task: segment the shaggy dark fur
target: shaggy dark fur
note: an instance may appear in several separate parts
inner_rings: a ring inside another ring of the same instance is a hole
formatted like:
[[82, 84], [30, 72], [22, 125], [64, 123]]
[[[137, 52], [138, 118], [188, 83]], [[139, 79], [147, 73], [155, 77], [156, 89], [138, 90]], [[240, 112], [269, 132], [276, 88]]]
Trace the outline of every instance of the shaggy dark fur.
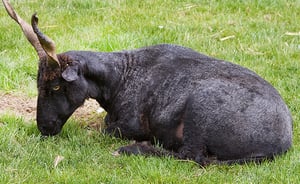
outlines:
[[[115, 136], [135, 140], [139, 142], [146, 141], [163, 145], [164, 150], [156, 148], [151, 145], [138, 143], [120, 148], [118, 152], [129, 154], [160, 155], [169, 155], [182, 159], [191, 159], [203, 165], [216, 161], [239, 162], [251, 160], [259, 160], [283, 153], [289, 149], [292, 144], [292, 120], [289, 110], [277, 91], [267, 82], [250, 70], [237, 65], [200, 54], [190, 49], [173, 45], [158, 45], [135, 50], [109, 53], [78, 51], [72, 51], [60, 54], [58, 57], [62, 67], [51, 80], [45, 80], [44, 76], [48, 76], [49, 69], [44, 65], [40, 64], [38, 81], [39, 91], [37, 117], [38, 128], [43, 135], [54, 135], [60, 132], [64, 124], [74, 111], [88, 98], [95, 98], [108, 113], [105, 119], [107, 126], [105, 132]], [[217, 158], [213, 161], [209, 158]]]

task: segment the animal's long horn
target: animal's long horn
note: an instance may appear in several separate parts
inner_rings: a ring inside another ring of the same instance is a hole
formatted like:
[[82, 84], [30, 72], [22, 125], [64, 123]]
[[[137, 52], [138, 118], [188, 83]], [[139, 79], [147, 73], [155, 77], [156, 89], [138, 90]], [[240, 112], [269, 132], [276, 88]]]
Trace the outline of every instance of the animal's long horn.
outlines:
[[48, 64], [55, 67], [56, 66], [60, 66], [60, 64], [57, 57], [56, 53], [56, 49], [54, 41], [49, 38], [40, 31], [37, 26], [38, 26], [38, 18], [35, 12], [35, 14], [32, 15], [32, 17], [31, 21], [33, 30], [36, 34], [40, 43], [42, 46], [44, 50], [50, 58], [50, 60], [48, 60]]
[[35, 13], [32, 17], [32, 25], [29, 24], [20, 17], [19, 16], [8, 1], [9, 0], [2, 0], [3, 3], [10, 17], [16, 21], [20, 26], [25, 36], [35, 49], [40, 59], [44, 57], [48, 57], [48, 64], [54, 67], [56, 67], [60, 66], [57, 56], [55, 52], [55, 46], [54, 42], [42, 33], [39, 30], [37, 26], [38, 22], [38, 19]]
[[39, 57], [40, 58], [44, 56], [46, 56], [46, 54], [41, 45], [39, 42], [39, 41], [31, 26], [21, 18], [19, 16], [14, 10], [13, 8], [8, 1], [9, 0], [2, 0], [3, 3], [10, 17], [16, 21], [20, 26], [24, 34], [28, 40], [32, 45], [35, 49], [36, 50]]

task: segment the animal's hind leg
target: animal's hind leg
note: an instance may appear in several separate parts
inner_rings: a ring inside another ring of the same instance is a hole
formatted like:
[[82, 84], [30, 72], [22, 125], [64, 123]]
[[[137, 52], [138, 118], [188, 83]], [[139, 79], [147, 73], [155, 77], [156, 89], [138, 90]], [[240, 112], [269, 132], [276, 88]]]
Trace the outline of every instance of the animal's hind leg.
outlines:
[[[203, 166], [208, 165], [214, 161], [210, 159], [208, 157], [208, 152], [207, 147], [205, 143], [205, 135], [206, 137], [205, 128], [203, 124], [206, 121], [200, 118], [196, 118], [199, 111], [192, 108], [192, 104], [188, 103], [186, 107], [185, 114], [183, 118], [183, 122], [184, 126], [183, 131], [183, 144], [181, 148], [179, 148], [178, 153], [178, 157], [179, 159], [183, 159], [192, 160]], [[201, 121], [204, 121], [202, 124]]]
[[177, 158], [185, 160], [192, 160], [203, 166], [209, 165], [214, 160], [209, 160], [207, 152], [206, 147], [202, 141], [194, 136], [190, 136], [190, 134], [188, 135], [184, 135], [184, 144], [179, 150], [177, 156]]

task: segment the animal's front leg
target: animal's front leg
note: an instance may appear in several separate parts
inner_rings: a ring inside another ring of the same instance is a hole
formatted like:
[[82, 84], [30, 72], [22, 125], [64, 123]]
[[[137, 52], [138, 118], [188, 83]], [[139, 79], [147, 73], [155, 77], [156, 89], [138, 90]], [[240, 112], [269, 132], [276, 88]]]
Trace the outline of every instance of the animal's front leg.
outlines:
[[179, 156], [175, 153], [161, 148], [155, 147], [149, 142], [147, 141], [142, 141], [144, 142], [140, 142], [125, 146], [121, 147], [115, 152], [114, 151], [114, 155], [124, 154], [129, 155], [136, 155], [153, 156], [170, 156], [177, 157]]
[[[121, 138], [125, 138], [134, 140], [139, 141], [145, 141], [149, 140], [149, 130], [143, 126], [141, 126], [141, 122], [139, 119], [135, 118], [131, 118], [130, 120], [120, 120], [113, 122], [108, 122], [106, 123], [108, 127], [105, 129], [105, 133], [107, 133], [113, 136]], [[106, 118], [107, 120], [110, 118]]]

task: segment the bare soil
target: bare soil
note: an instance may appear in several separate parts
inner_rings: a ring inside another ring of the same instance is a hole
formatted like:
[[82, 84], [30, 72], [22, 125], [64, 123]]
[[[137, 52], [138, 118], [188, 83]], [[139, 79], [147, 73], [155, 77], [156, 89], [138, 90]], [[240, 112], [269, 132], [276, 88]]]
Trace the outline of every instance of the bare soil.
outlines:
[[[15, 116], [24, 118], [25, 121], [35, 121], [36, 117], [36, 106], [37, 98], [30, 98], [23, 95], [7, 93], [0, 93], [0, 116], [6, 114], [13, 115]], [[102, 114], [98, 111], [100, 110], [99, 104], [94, 100], [90, 99], [85, 102], [83, 106], [79, 107], [74, 113], [72, 117], [84, 125], [87, 125], [94, 128], [99, 129], [101, 128], [103, 114], [101, 115]]]

